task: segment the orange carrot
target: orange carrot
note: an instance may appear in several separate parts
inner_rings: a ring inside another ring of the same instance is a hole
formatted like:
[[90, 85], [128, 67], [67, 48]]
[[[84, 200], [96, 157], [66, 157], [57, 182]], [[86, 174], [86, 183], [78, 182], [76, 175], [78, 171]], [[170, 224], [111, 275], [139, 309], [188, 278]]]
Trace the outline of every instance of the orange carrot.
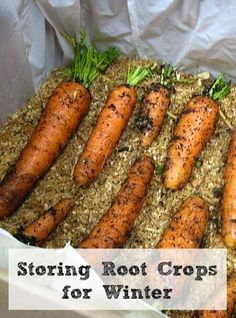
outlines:
[[[206, 203], [202, 198], [197, 196], [187, 198], [181, 206], [173, 218], [169, 225], [164, 231], [161, 238], [156, 247], [156, 248], [161, 249], [171, 249], [175, 248], [178, 249], [186, 249], [199, 248], [203, 239], [206, 229], [208, 222], [209, 216], [209, 212], [208, 207]], [[184, 280], [182, 283], [178, 283], [176, 286], [177, 291], [180, 293], [185, 283]], [[187, 257], [186, 262], [189, 257]]]
[[136, 92], [134, 88], [122, 85], [112, 91], [107, 100], [106, 103], [99, 116], [96, 124], [89, 138], [77, 164], [74, 171], [75, 180], [81, 184], [87, 186], [94, 180], [95, 180], [99, 173], [102, 169], [106, 161], [111, 155], [121, 136], [135, 107], [136, 101]]
[[77, 182], [82, 185], [89, 186], [98, 176], [107, 160], [111, 155], [127, 125], [129, 119], [134, 109], [136, 102], [136, 91], [132, 86], [136, 85], [141, 80], [150, 75], [149, 69], [138, 68], [134, 68], [131, 72], [129, 68], [127, 82], [130, 85], [121, 85], [115, 88], [110, 94], [105, 104], [98, 117], [96, 124], [74, 169], [74, 177]]
[[[227, 310], [207, 310], [199, 311], [198, 314], [198, 318], [228, 318], [232, 317], [233, 313], [235, 309], [236, 303], [236, 276], [234, 275], [228, 279], [227, 286]], [[216, 298], [218, 295], [217, 293]]]
[[103, 53], [96, 51], [93, 44], [86, 46], [86, 34], [82, 29], [80, 42], [78, 44], [74, 39], [67, 35], [66, 36], [75, 49], [75, 61], [73, 70], [65, 69], [66, 75], [70, 74], [78, 83], [73, 81], [69, 82], [63, 82], [56, 88], [51, 96], [48, 100], [46, 107], [34, 131], [16, 163], [12, 172], [7, 175], [0, 186], [0, 220], [17, 209], [33, 186], [37, 181], [51, 166], [59, 154], [69, 141], [69, 139], [88, 110], [91, 98], [88, 88], [93, 81], [98, 76], [100, 72], [105, 70], [114, 59], [117, 58], [117, 53], [114, 49], [109, 49]]
[[194, 96], [188, 103], [180, 118], [174, 131], [172, 140], [169, 147], [164, 175], [164, 187], [175, 190], [183, 187], [188, 180], [196, 160], [200, 154], [209, 138], [213, 134], [218, 116], [218, 108], [216, 102], [206, 96]]
[[141, 209], [148, 191], [154, 171], [154, 163], [152, 159], [148, 157], [144, 157], [135, 161], [131, 168], [127, 179], [122, 186], [115, 199], [111, 207], [94, 227], [87, 238], [80, 243], [79, 247], [84, 248], [118, 248], [123, 246], [127, 240]]
[[235, 128], [232, 134], [231, 144], [229, 149], [224, 178], [224, 185], [223, 206], [222, 229], [222, 235], [225, 245], [229, 248], [236, 248], [236, 130]]
[[35, 245], [40, 246], [54, 229], [63, 221], [72, 208], [74, 202], [70, 199], [64, 199], [58, 203], [53, 207], [52, 207], [36, 220], [22, 229], [20, 231], [16, 236], [20, 241], [29, 245]]
[[140, 116], [137, 123], [138, 128], [140, 128], [142, 132], [141, 143], [143, 147], [148, 148], [152, 143], [156, 137], [164, 120], [166, 113], [170, 103], [170, 97], [168, 89], [161, 85], [162, 84], [158, 84], [150, 87], [144, 96], [141, 108]]
[[174, 131], [172, 140], [169, 146], [164, 175], [164, 186], [169, 189], [176, 190], [182, 188], [187, 183], [196, 160], [201, 153], [208, 140], [213, 134], [218, 117], [218, 107], [215, 100], [221, 97], [226, 96], [229, 92], [229, 85], [225, 82], [222, 73], [214, 82], [209, 92], [209, 96], [196, 96], [190, 99], [185, 109], [182, 113], [177, 124]]
[[200, 197], [195, 196], [187, 199], [182, 205], [179, 210], [175, 215], [169, 226], [165, 229], [161, 238], [161, 239], [157, 245], [157, 248], [198, 248], [200, 245], [207, 226], [208, 221], [209, 217], [209, 212], [208, 207], [205, 201]]
[[141, 139], [141, 143], [143, 147], [148, 148], [152, 143], [158, 134], [165, 118], [166, 113], [170, 104], [170, 95], [169, 91], [170, 85], [170, 78], [173, 72], [173, 68], [171, 65], [162, 66], [161, 74], [160, 83], [151, 85], [151, 86], [146, 92], [143, 97], [143, 100], [141, 104], [140, 114], [137, 123], [137, 127], [142, 131]]
[[5, 177], [0, 187], [0, 219], [8, 215], [16, 209], [21, 203], [27, 194], [32, 188], [36, 181], [49, 169], [53, 162], [65, 146], [78, 125], [88, 110], [90, 99], [90, 95], [87, 89], [80, 84], [73, 82], [62, 82], [55, 90], [49, 99], [45, 109], [34, 131], [19, 157], [12, 172]]

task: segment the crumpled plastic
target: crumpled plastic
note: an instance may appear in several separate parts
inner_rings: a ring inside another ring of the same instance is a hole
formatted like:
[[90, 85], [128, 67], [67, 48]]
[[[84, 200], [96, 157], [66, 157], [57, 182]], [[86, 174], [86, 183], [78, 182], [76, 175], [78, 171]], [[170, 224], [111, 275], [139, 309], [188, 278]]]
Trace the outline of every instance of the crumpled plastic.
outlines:
[[0, 0], [0, 15], [1, 29], [0, 33], [1, 45], [0, 52], [1, 68], [0, 85], [1, 89], [0, 102], [0, 118], [2, 123], [9, 114], [21, 106], [28, 98], [32, 96], [48, 75], [53, 67], [70, 64], [73, 56], [73, 51], [60, 34], [61, 30], [78, 38], [81, 25], [85, 26], [89, 35], [89, 39], [94, 41], [99, 49], [104, 49], [110, 46], [115, 46], [124, 54], [132, 57], [136, 56], [143, 58], [151, 57], [161, 61], [165, 61], [186, 72], [209, 71], [215, 76], [220, 72], [224, 72], [232, 79], [236, 79], [236, 71], [234, 67], [236, 47], [236, 26], [235, 22], [236, 10], [236, 2], [228, 0], [214, 0], [210, 1], [194, 0], [71, 0], [16, 0], [8, 1]]

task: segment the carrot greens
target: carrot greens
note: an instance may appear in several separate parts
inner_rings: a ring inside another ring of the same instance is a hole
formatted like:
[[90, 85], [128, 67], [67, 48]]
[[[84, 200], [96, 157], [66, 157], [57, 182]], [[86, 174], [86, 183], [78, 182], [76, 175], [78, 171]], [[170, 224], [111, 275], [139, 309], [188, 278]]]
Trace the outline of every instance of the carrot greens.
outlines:
[[[207, 95], [213, 99], [214, 100], [218, 100], [226, 96], [230, 93], [231, 85], [231, 83], [226, 81], [223, 73], [220, 73], [210, 86], [207, 91]], [[230, 130], [233, 130], [233, 127], [229, 121], [226, 117], [221, 109], [219, 107], [219, 114], [222, 119], [226, 124]]]
[[230, 93], [230, 85], [231, 83], [226, 81], [222, 72], [214, 81], [211, 85], [208, 90], [208, 96], [212, 98], [213, 100], [217, 100], [226, 96]]
[[105, 51], [101, 52], [97, 50], [94, 43], [87, 44], [87, 36], [86, 32], [83, 27], [80, 32], [80, 39], [78, 43], [73, 37], [65, 33], [61, 33], [64, 37], [73, 48], [74, 50], [74, 64], [72, 68], [67, 68], [64, 70], [64, 74], [72, 78], [76, 81], [81, 82], [85, 87], [89, 87], [99, 74], [105, 72], [112, 62], [116, 60], [119, 56], [118, 50], [114, 48], [109, 48]]
[[155, 75], [157, 67], [156, 63], [148, 67], [145, 67], [133, 66], [129, 64], [128, 68], [127, 77], [127, 84], [131, 86], [135, 86], [142, 80], [151, 78]]
[[174, 70], [172, 66], [173, 65], [167, 64], [168, 65], [162, 64], [161, 66], [161, 70], [160, 83], [164, 86], [168, 88], [171, 84], [171, 77], [174, 72]]

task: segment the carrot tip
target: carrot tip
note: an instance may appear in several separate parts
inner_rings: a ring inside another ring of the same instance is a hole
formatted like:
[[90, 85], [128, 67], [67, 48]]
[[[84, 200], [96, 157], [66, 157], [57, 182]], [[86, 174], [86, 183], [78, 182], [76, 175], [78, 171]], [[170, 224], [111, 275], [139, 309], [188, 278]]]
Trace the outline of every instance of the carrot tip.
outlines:
[[14, 235], [15, 238], [21, 242], [27, 245], [34, 246], [36, 246], [37, 242], [37, 240], [35, 236], [29, 236], [24, 234], [24, 229], [22, 228], [21, 227], [17, 234]]

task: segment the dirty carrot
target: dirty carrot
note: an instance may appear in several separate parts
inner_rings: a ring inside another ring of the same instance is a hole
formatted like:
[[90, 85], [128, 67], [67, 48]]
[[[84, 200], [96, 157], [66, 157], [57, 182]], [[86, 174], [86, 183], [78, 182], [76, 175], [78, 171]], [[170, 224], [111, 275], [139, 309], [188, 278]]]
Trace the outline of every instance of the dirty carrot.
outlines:
[[[233, 313], [235, 309], [236, 303], [236, 275], [232, 275], [232, 276], [228, 278], [227, 285], [227, 310], [207, 310], [199, 311], [197, 317], [200, 318], [228, 318], [232, 317]], [[218, 293], [222, 292], [220, 291], [216, 294], [216, 298], [215, 301], [217, 302]]]
[[203, 96], [201, 95], [192, 97], [188, 102], [187, 105], [182, 113], [174, 130], [173, 136], [168, 149], [164, 175], [164, 186], [169, 189], [176, 190], [182, 188], [187, 183], [196, 160], [198, 158], [207, 142], [214, 132], [219, 112], [216, 100], [227, 95], [230, 91], [229, 84], [225, 82], [223, 75], [220, 74], [213, 84], [208, 93], [208, 96]]
[[16, 236], [19, 240], [28, 245], [34, 245], [40, 246], [47, 238], [52, 231], [62, 222], [73, 207], [73, 201], [70, 199], [64, 199], [58, 203], [53, 207], [49, 209], [41, 216], [36, 220], [30, 224], [25, 227], [24, 229], [20, 229], [19, 233]]
[[112, 90], [107, 99], [106, 102], [99, 115], [97, 121], [74, 169], [74, 178], [80, 185], [88, 186], [97, 178], [107, 160], [111, 155], [119, 141], [120, 138], [123, 133], [132, 114], [137, 101], [136, 91], [134, 87], [136, 85], [142, 80], [148, 77], [152, 76], [152, 70], [156, 67], [154, 66], [149, 68], [135, 67], [128, 66], [127, 80], [126, 84], [121, 85]]
[[[113, 50], [109, 50], [103, 53], [97, 52], [92, 44], [89, 48], [85, 43], [86, 39], [84, 31], [81, 34], [81, 40], [78, 44], [75, 40], [75, 64], [71, 72], [74, 80], [61, 82], [49, 98], [46, 106], [28, 142], [22, 151], [14, 167], [5, 177], [0, 186], [0, 220], [17, 209], [37, 181], [51, 166], [68, 142], [71, 136], [81, 121], [88, 111], [91, 98], [88, 87], [100, 72], [101, 70], [105, 70], [117, 55]], [[92, 63], [96, 57], [96, 64]]]
[[228, 248], [236, 248], [236, 127], [232, 134], [231, 143], [229, 149], [226, 166], [225, 170], [224, 181], [223, 204], [222, 227], [222, 234], [223, 240], [225, 244]]
[[171, 65], [164, 66], [163, 64], [161, 75], [160, 83], [155, 84], [151, 85], [145, 93], [142, 100], [141, 107], [138, 119], [136, 125], [142, 131], [141, 138], [141, 144], [144, 148], [148, 148], [152, 143], [158, 134], [165, 118], [168, 108], [170, 104], [170, 94], [169, 90], [170, 84], [170, 78], [173, 72], [173, 69]]
[[203, 238], [208, 222], [209, 216], [209, 212], [208, 207], [205, 201], [200, 197], [195, 196], [187, 199], [182, 205], [175, 215], [169, 226], [165, 229], [161, 238], [156, 247], [159, 248], [196, 248], [200, 247]]
[[154, 163], [152, 159], [148, 157], [143, 157], [139, 159], [132, 165], [126, 181], [123, 184], [121, 188], [108, 211], [103, 216], [91, 231], [87, 238], [80, 243], [79, 247], [84, 248], [118, 248], [123, 246], [129, 237], [131, 231], [138, 216], [146, 197], [154, 172]]

